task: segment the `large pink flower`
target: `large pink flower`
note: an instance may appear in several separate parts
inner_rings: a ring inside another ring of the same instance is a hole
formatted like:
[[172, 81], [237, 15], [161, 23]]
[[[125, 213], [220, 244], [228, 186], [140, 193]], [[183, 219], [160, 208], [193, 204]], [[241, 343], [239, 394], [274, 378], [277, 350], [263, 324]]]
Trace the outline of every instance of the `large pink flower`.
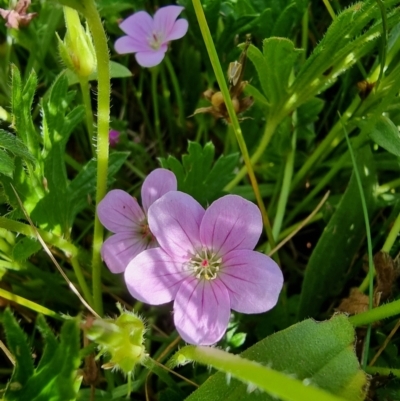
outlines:
[[145, 11], [137, 12], [126, 19], [120, 24], [120, 28], [128, 35], [120, 38], [115, 42], [115, 49], [119, 54], [134, 53], [138, 64], [144, 67], [152, 67], [158, 65], [163, 59], [168, 48], [169, 41], [182, 38], [186, 33], [188, 29], [188, 22], [183, 19], [176, 20], [178, 16], [184, 8], [179, 6], [167, 6], [158, 9], [153, 18]]
[[262, 231], [262, 221], [260, 212], [254, 204], [236, 195], [227, 195], [217, 200], [206, 210], [190, 196], [181, 192], [176, 191], [168, 193], [155, 202], [149, 209], [148, 219], [150, 228], [159, 243], [159, 248], [146, 250], [132, 260], [125, 271], [125, 279], [129, 292], [140, 301], [155, 305], [161, 304], [174, 300], [174, 319], [177, 330], [185, 342], [201, 345], [210, 345], [221, 339], [227, 327], [230, 316], [230, 309], [243, 313], [262, 313], [275, 306], [283, 284], [283, 276], [280, 269], [275, 262], [266, 255], [253, 251]]
[[161, 168], [155, 170], [148, 175], [144, 181], [142, 186], [141, 193], [143, 210], [139, 205], [136, 199], [123, 190], [111, 190], [98, 205], [97, 212], [100, 221], [107, 229], [115, 234], [109, 237], [104, 243], [101, 250], [101, 254], [104, 261], [112, 273], [120, 273], [124, 272], [127, 265], [132, 259], [146, 249], [158, 246], [157, 242], [148, 226], [147, 215], [149, 207], [158, 199], [169, 191], [176, 191], [177, 187], [177, 183], [175, 175], [170, 171]]

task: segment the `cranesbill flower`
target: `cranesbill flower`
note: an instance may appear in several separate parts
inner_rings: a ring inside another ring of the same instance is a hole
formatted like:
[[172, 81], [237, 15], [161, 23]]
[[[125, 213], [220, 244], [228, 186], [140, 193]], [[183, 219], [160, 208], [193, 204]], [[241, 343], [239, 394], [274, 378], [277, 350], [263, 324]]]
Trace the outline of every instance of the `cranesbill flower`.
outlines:
[[211, 345], [221, 339], [228, 325], [231, 309], [243, 313], [262, 313], [275, 306], [283, 284], [283, 276], [279, 267], [271, 258], [253, 250], [259, 239], [262, 229], [262, 221], [259, 209], [252, 203], [236, 195], [227, 195], [217, 200], [206, 210], [190, 196], [181, 192], [176, 191], [168, 193], [159, 199], [150, 207], [148, 215], [149, 226], [161, 247], [146, 250], [137, 256], [129, 263], [125, 272], [125, 280], [129, 291], [138, 300], [154, 305], [162, 304], [174, 300], [174, 321], [178, 332], [186, 342], [201, 345]]
[[141, 193], [143, 210], [139, 205], [136, 199], [123, 190], [111, 190], [98, 205], [97, 212], [100, 221], [107, 229], [115, 234], [109, 237], [103, 244], [101, 251], [102, 258], [112, 273], [122, 273], [130, 261], [136, 256], [146, 249], [158, 246], [157, 242], [148, 226], [147, 215], [149, 207], [158, 199], [169, 191], [175, 191], [177, 187], [176, 177], [172, 172], [165, 169], [156, 169], [147, 176], [142, 185]]
[[168, 42], [174, 40], [182, 38], [186, 33], [188, 29], [188, 22], [183, 19], [176, 20], [178, 16], [184, 8], [179, 6], [167, 6], [157, 9], [153, 19], [146, 11], [140, 11], [130, 16], [121, 23], [120, 27], [127, 35], [120, 38], [115, 42], [115, 49], [119, 54], [136, 53], [135, 57], [139, 65], [146, 67], [153, 67], [159, 64], [163, 59], [168, 48]]
[[109, 143], [110, 147], [116, 147], [120, 140], [120, 132], [116, 130], [111, 129], [109, 132]]

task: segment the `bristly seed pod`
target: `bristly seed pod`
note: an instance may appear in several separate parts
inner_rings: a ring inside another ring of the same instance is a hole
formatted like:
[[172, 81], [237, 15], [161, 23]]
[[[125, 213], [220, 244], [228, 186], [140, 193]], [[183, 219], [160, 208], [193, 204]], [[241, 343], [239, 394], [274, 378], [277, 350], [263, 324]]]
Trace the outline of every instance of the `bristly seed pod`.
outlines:
[[[243, 81], [244, 69], [247, 57], [247, 50], [251, 43], [251, 35], [246, 35], [246, 41], [242, 52], [238, 60], [230, 63], [228, 69], [229, 92], [235, 113], [240, 114], [249, 109], [254, 102], [252, 96], [241, 98], [244, 89], [248, 82], [247, 81]], [[201, 113], [210, 113], [216, 118], [222, 118], [229, 122], [230, 120], [222, 93], [219, 91], [216, 92], [210, 89], [209, 89], [202, 94], [211, 104], [211, 106], [196, 109], [193, 115]]]

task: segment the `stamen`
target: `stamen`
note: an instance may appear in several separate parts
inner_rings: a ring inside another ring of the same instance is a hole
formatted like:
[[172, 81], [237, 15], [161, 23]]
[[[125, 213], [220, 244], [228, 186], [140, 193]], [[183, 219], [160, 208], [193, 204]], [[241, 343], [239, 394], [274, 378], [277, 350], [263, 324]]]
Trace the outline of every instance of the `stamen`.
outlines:
[[187, 264], [187, 269], [192, 270], [196, 278], [199, 279], [203, 278], [207, 280], [213, 280], [217, 278], [222, 262], [222, 258], [210, 251], [204, 248], [193, 256]]

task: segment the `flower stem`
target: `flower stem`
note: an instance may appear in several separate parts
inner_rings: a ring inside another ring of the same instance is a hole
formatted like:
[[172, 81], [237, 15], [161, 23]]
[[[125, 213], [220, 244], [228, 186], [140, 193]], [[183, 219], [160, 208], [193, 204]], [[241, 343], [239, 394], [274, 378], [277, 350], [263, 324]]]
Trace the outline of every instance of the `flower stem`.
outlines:
[[397, 300], [390, 303], [385, 304], [362, 313], [360, 313], [350, 317], [349, 318], [350, 323], [356, 327], [365, 325], [369, 324], [400, 314], [400, 300]]
[[166, 55], [165, 59], [165, 63], [171, 80], [174, 92], [178, 107], [178, 123], [181, 128], [185, 132], [186, 128], [186, 124], [184, 110], [185, 110], [182, 97], [182, 92], [180, 88], [178, 80], [173, 66], [170, 60], [168, 55]]
[[279, 197], [277, 209], [273, 226], [272, 231], [275, 239], [277, 240], [281, 229], [283, 220], [285, 213], [289, 195], [290, 191], [290, 185], [293, 175], [294, 167], [294, 163], [296, 150], [297, 128], [296, 129], [297, 121], [297, 114], [296, 110], [293, 114], [293, 121], [294, 127], [292, 139], [291, 149], [287, 157], [285, 166], [283, 179], [281, 191]]
[[90, 90], [89, 81], [87, 77], [79, 77], [79, 81], [82, 94], [82, 98], [85, 109], [86, 119], [86, 123], [88, 135], [89, 145], [93, 156], [95, 156], [95, 150], [93, 142], [94, 131], [93, 126], [94, 128], [93, 114], [91, 102]]
[[[221, 92], [229, 115], [229, 118], [245, 163], [254, 193], [263, 218], [264, 226], [267, 234], [268, 240], [272, 248], [276, 247], [270, 223], [265, 206], [261, 197], [259, 189], [247, 148], [241, 129], [237, 116], [235, 112], [219, 59], [211, 35], [200, 0], [193, 0], [193, 4], [198, 22], [200, 27], [205, 45]], [[276, 253], [274, 257], [278, 257]]]
[[160, 156], [164, 157], [165, 153], [164, 146], [162, 140], [161, 130], [160, 126], [159, 107], [158, 101], [157, 86], [157, 80], [159, 71], [158, 67], [150, 68], [151, 76], [151, 88], [153, 104], [154, 114], [154, 123], [157, 141], [159, 146]]
[[[92, 35], [97, 61], [98, 83], [98, 99], [97, 114], [98, 118], [97, 123], [98, 128], [97, 137], [97, 177], [96, 206], [102, 200], [106, 193], [107, 187], [107, 176], [109, 152], [109, 142], [108, 138], [109, 132], [110, 92], [109, 51], [108, 52], [107, 40], [103, 25], [94, 0], [84, 0], [85, 16]], [[99, 315], [103, 315], [103, 310], [101, 284], [101, 274], [102, 264], [100, 252], [103, 241], [104, 230], [99, 220], [97, 214], [94, 219], [93, 249], [92, 260], [92, 279], [94, 303], [94, 308]]]

